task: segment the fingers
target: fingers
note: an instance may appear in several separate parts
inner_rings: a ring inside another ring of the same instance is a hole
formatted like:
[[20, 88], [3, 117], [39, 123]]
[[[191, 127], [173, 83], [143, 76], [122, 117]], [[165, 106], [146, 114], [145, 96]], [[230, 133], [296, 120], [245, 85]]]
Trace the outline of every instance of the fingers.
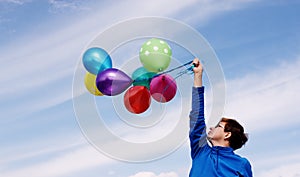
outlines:
[[197, 58], [195, 58], [192, 63], [194, 67], [198, 67], [200, 63], [199, 59]]
[[198, 58], [195, 58], [192, 63], [193, 67], [194, 77], [194, 86], [197, 87], [201, 87], [202, 85], [202, 77], [203, 69], [202, 65], [199, 60]]
[[195, 58], [192, 63], [194, 74], [202, 74], [203, 71], [203, 67], [199, 59], [197, 58]]

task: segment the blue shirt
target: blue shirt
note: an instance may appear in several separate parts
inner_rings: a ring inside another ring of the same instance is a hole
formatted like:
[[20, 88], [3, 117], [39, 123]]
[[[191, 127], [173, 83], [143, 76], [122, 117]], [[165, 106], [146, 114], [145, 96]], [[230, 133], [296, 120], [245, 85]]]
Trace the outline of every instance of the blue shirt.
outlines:
[[206, 127], [204, 116], [204, 87], [193, 87], [192, 94], [192, 109], [190, 113], [190, 132], [189, 136], [190, 140], [192, 163], [192, 165], [189, 177], [252, 177], [251, 165], [247, 159], [240, 156], [234, 153], [232, 147], [209, 146], [207, 142]]

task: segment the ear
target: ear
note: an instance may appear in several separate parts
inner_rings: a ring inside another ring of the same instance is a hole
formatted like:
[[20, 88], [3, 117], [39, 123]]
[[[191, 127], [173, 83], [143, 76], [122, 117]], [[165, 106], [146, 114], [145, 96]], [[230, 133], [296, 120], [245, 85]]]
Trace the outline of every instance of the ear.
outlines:
[[231, 132], [225, 132], [224, 140], [225, 139], [226, 140], [231, 137]]

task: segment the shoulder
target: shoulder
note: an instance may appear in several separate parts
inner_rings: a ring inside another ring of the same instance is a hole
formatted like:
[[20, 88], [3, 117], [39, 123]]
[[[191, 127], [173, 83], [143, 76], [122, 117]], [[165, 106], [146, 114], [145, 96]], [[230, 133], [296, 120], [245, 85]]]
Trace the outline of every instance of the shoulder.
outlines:
[[245, 171], [251, 170], [252, 166], [251, 168], [251, 163], [250, 162], [247, 158], [239, 156], [240, 161], [239, 159], [241, 166], [241, 168], [247, 170]]
[[242, 158], [243, 160], [243, 164], [242, 168], [244, 172], [244, 176], [247, 177], [252, 177], [253, 176], [252, 172], [252, 168], [250, 162], [249, 163], [248, 159], [244, 158]]
[[239, 155], [234, 153], [235, 163], [238, 166], [236, 166], [239, 170], [243, 176], [248, 177], [252, 177], [252, 168], [250, 163], [248, 159], [244, 157], [242, 157]]
[[244, 167], [250, 168], [249, 167], [251, 168], [251, 165], [248, 159], [243, 157], [241, 157]]
[[235, 158], [238, 160], [241, 165], [246, 166], [250, 166], [251, 168], [251, 165], [248, 159], [239, 155], [234, 153]]

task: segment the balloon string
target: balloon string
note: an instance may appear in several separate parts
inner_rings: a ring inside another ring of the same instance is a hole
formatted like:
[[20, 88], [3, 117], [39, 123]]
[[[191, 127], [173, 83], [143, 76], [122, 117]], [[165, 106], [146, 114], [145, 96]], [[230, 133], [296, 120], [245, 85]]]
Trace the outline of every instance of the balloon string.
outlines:
[[193, 73], [190, 71], [192, 71], [194, 67], [192, 64], [192, 66], [178, 73], [177, 74], [174, 78], [175, 81], [178, 77], [179, 77], [190, 72]]
[[[189, 61], [191, 62], [188, 62], [184, 64], [179, 66], [163, 72], [161, 73], [159, 73], [155, 75], [151, 78], [147, 79], [136, 79], [132, 81], [135, 82], [136, 82], [148, 80], [152, 80], [154, 78], [167, 73], [171, 72], [187, 65], [191, 64], [193, 61]], [[177, 73], [181, 75], [179, 76], [178, 76], [175, 78], [179, 77], [184, 74], [188, 72], [189, 71], [191, 71], [194, 66], [192, 65], [191, 67], [183, 71], [182, 71], [179, 73]]]
[[187, 65], [191, 64], [193, 61], [194, 60], [190, 61], [184, 64], [179, 66], [166, 71], [158, 74], [153, 77], [161, 76], [160, 75], [168, 73], [178, 69]]
[[[193, 61], [194, 60], [190, 61], [184, 64], [179, 66], [166, 71], [155, 75], [151, 78], [147, 79], [137, 79], [132, 82], [138, 81], [142, 81], [147, 80], [151, 81], [154, 78], [159, 76], [173, 71], [185, 66], [190, 65]], [[174, 76], [174, 81], [181, 76], [191, 71], [192, 71], [195, 66], [193, 65], [188, 68], [183, 70], [178, 73], [177, 74], [175, 78]], [[169, 83], [164, 89], [163, 88], [162, 95], [163, 95], [166, 90], [167, 92], [167, 90], [170, 85]], [[161, 97], [160, 102], [162, 102], [163, 97]]]
[[[175, 81], [176, 79], [189, 72], [192, 71], [195, 66], [193, 65], [188, 68], [183, 70], [176, 74], [178, 75], [176, 77], [175, 76], [173, 80]], [[167, 92], [167, 90], [170, 85], [169, 83], [164, 89], [162, 92], [162, 96], [166, 90]], [[179, 68], [187, 65], [191, 63], [190, 61], [189, 63], [187, 63], [181, 66], [176, 68], [176, 69], [180, 69]], [[163, 97], [161, 96], [160, 102], [162, 102]], [[174, 68], [172, 71], [175, 70]]]
[[[192, 63], [193, 61], [194, 60], [190, 61], [184, 64], [179, 66], [166, 71], [155, 75], [151, 78], [147, 79], [138, 79], [133, 81], [136, 81], [151, 80], [155, 77], [157, 77], [164, 74], [171, 72], [180, 68], [188, 65]], [[175, 78], [174, 76], [174, 81], [181, 76], [191, 71], [192, 71], [195, 66], [196, 65], [192, 65], [188, 68], [183, 70], [178, 73], [177, 74]], [[170, 85], [169, 83], [163, 90], [162, 95], [163, 95], [166, 90], [167, 92], [167, 90]], [[160, 102], [162, 102], [163, 97], [161, 97]]]

